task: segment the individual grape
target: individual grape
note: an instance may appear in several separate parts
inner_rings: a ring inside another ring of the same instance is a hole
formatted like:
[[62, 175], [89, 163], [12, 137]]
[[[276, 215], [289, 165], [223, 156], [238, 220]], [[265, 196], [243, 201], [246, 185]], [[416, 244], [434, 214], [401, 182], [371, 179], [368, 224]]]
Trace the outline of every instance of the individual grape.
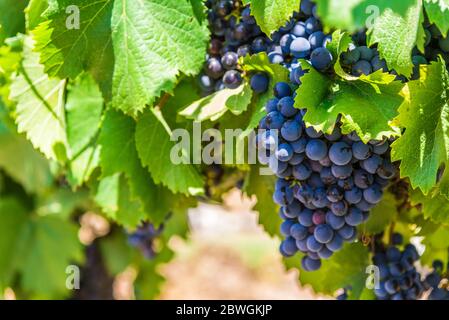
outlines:
[[218, 59], [214, 58], [210, 58], [207, 62], [205, 67], [205, 71], [207, 75], [214, 79], [217, 79], [222, 77], [224, 73], [224, 70], [222, 65]]
[[290, 34], [286, 34], [282, 36], [279, 42], [281, 49], [281, 53], [285, 55], [289, 54], [290, 52], [290, 48], [291, 44], [296, 38], [294, 35]]
[[277, 105], [279, 101], [279, 99], [275, 98], [269, 99], [265, 106], [265, 109], [267, 113], [269, 113], [273, 111], [277, 111]]
[[309, 236], [308, 236], [306, 244], [307, 245], [307, 249], [312, 252], [318, 252], [323, 246], [323, 244], [319, 242], [318, 241], [314, 236], [315, 235], [311, 235]]
[[312, 11], [314, 7], [314, 5], [312, 1], [308, 0], [302, 0], [300, 4], [300, 11], [306, 15], [310, 16], [311, 14], [312, 16]]
[[326, 222], [328, 225], [332, 227], [332, 229], [337, 230], [339, 229], [345, 225], [345, 219], [344, 217], [335, 215], [332, 211], [328, 211], [326, 214]]
[[313, 271], [318, 270], [321, 266], [321, 262], [320, 260], [312, 259], [309, 257], [307, 256], [302, 258], [301, 264], [304, 270], [309, 271]]
[[295, 239], [291, 237], [287, 237], [281, 244], [280, 247], [280, 252], [285, 256], [290, 257], [288, 256], [293, 256], [297, 251], [296, 243]]
[[314, 194], [312, 202], [313, 205], [318, 208], [323, 208], [327, 206], [329, 202], [329, 201], [327, 198], [327, 193], [325, 189], [323, 188], [317, 188], [314, 192]]
[[311, 210], [307, 209], [306, 209], [302, 211], [301, 212], [298, 216], [298, 220], [300, 223], [302, 225], [306, 227], [311, 227], [313, 224], [313, 219], [312, 221], [313, 213]]
[[352, 72], [355, 76], [368, 75], [371, 73], [372, 73], [372, 68], [370, 63], [364, 60], [361, 60], [359, 61], [353, 65], [352, 70]]
[[360, 202], [363, 196], [363, 194], [362, 190], [356, 187], [352, 188], [352, 189], [345, 191], [344, 196], [345, 200], [350, 204], [356, 204]]
[[354, 174], [354, 183], [357, 187], [361, 189], [365, 189], [369, 187], [374, 181], [374, 179], [372, 175], [364, 170], [356, 170]]
[[293, 175], [296, 179], [300, 181], [304, 181], [308, 179], [311, 176], [312, 172], [310, 168], [305, 164], [300, 164], [293, 167]]
[[238, 71], [234, 70], [230, 70], [226, 72], [223, 77], [223, 82], [226, 88], [233, 89], [239, 87], [242, 82], [242, 77], [240, 73]]
[[379, 203], [381, 201], [383, 193], [381, 188], [379, 185], [375, 184], [371, 186], [363, 191], [363, 197], [368, 203], [375, 204]]
[[265, 73], [256, 73], [256, 74], [252, 76], [250, 84], [253, 91], [258, 94], [266, 92], [268, 88], [269, 83], [269, 79]]
[[[324, 71], [328, 69], [331, 66], [333, 58], [331, 53], [330, 53], [328, 49], [321, 47], [317, 47], [319, 48], [315, 48], [312, 52], [310, 57], [312, 66], [318, 70], [320, 71]], [[313, 49], [313, 45], [312, 48]]]
[[281, 129], [281, 134], [282, 138], [288, 141], [297, 141], [300, 137], [302, 132], [302, 128], [298, 122], [290, 120], [287, 120], [283, 125]]
[[306, 130], [305, 131], [307, 135], [307, 136], [313, 139], [322, 137], [323, 135], [323, 133], [319, 131], [317, 131], [312, 127], [308, 127], [304, 129]]
[[320, 31], [322, 27], [320, 21], [314, 17], [309, 17], [305, 22], [306, 32], [309, 34], [311, 34], [317, 31]]
[[227, 52], [222, 56], [221, 60], [221, 64], [224, 68], [228, 70], [232, 70], [236, 68], [237, 67], [238, 59], [239, 58], [237, 53], [235, 52], [229, 51], [231, 52]]
[[292, 220], [285, 220], [281, 225], [281, 229], [280, 227], [281, 233], [285, 236], [290, 236], [290, 231], [291, 227], [296, 223]]
[[337, 202], [342, 200], [344, 196], [343, 193], [343, 192], [338, 186], [334, 185], [330, 187], [329, 187], [327, 191], [327, 199], [331, 202]]
[[331, 185], [335, 184], [337, 180], [332, 173], [330, 168], [323, 168], [321, 172], [320, 173], [320, 177], [325, 185]]
[[351, 162], [352, 156], [352, 150], [350, 146], [344, 142], [337, 142], [332, 145], [329, 150], [329, 157], [331, 161], [335, 164], [339, 166], [343, 166]]
[[326, 246], [330, 251], [335, 252], [336, 252], [342, 248], [343, 244], [343, 239], [338, 233], [339, 233], [337, 230], [337, 233], [329, 243], [326, 244]]
[[313, 33], [309, 36], [308, 40], [311, 46], [312, 51], [313, 50], [319, 47], [323, 47], [322, 46], [324, 39], [326, 36], [322, 31], [318, 31]]
[[334, 164], [334, 165], [331, 166], [331, 169], [332, 173], [336, 178], [341, 180], [346, 179], [350, 177], [353, 171], [353, 167], [350, 165], [339, 166]]
[[275, 84], [274, 89], [274, 94], [278, 99], [282, 99], [282, 98], [291, 96], [292, 92], [292, 91], [288, 83], [283, 82], [279, 82]]
[[333, 229], [328, 225], [326, 224], [319, 224], [315, 229], [314, 234], [314, 238], [320, 243], [324, 244], [329, 243], [332, 239], [334, 235]]
[[344, 201], [337, 201], [339, 202], [335, 202], [331, 203], [330, 208], [333, 213], [338, 216], [343, 216], [347, 213], [348, 209], [348, 204]]
[[363, 143], [363, 142], [360, 141], [358, 142], [353, 143], [352, 148], [352, 154], [356, 160], [364, 160], [368, 159], [371, 155], [371, 146], [368, 145]]
[[294, 107], [294, 101], [292, 97], [288, 96], [280, 99], [277, 107], [283, 116], [288, 117], [293, 117], [298, 111], [299, 110]]
[[348, 211], [350, 212], [345, 216], [345, 221], [347, 225], [352, 226], [357, 226], [363, 222], [363, 212], [356, 208], [352, 208]]
[[297, 240], [302, 240], [306, 238], [308, 234], [308, 229], [304, 226], [298, 223], [296, 223], [292, 225], [290, 229], [290, 235], [296, 239]]
[[318, 161], [324, 158], [327, 154], [327, 146], [325, 142], [321, 140], [316, 139], [312, 139], [307, 143], [305, 152], [306, 152], [307, 157], [308, 157], [313, 160]]
[[269, 129], [281, 129], [285, 121], [285, 119], [280, 112], [276, 111], [275, 111], [268, 113], [269, 114], [265, 117], [265, 121]]
[[355, 233], [356, 231], [354, 227], [346, 224], [346, 225], [342, 227], [342, 228], [337, 231], [338, 235], [343, 239], [347, 240], [351, 238]]
[[205, 75], [201, 75], [199, 79], [199, 84], [202, 90], [203, 91], [209, 93], [213, 92], [215, 84], [214, 85], [214, 80], [207, 75], [203, 74]]
[[293, 201], [285, 206], [281, 207], [281, 210], [285, 217], [291, 219], [296, 219], [302, 209], [301, 204], [295, 199], [293, 199]]
[[305, 22], [304, 22], [301, 21], [296, 23], [292, 30], [292, 32], [291, 34], [297, 37], [301, 37], [304, 38], [308, 35], [307, 33], [306, 26]]
[[279, 145], [278, 148], [275, 153], [276, 158], [280, 161], [284, 162], [288, 162], [293, 156], [293, 150], [289, 144], [287, 143], [283, 143]]
[[362, 161], [361, 165], [368, 173], [375, 174], [376, 172], [382, 164], [382, 159], [379, 155], [375, 154], [369, 158], [363, 161]]
[[310, 54], [311, 46], [308, 40], [300, 37], [293, 40], [290, 45], [290, 51], [293, 56], [297, 58], [304, 58]]

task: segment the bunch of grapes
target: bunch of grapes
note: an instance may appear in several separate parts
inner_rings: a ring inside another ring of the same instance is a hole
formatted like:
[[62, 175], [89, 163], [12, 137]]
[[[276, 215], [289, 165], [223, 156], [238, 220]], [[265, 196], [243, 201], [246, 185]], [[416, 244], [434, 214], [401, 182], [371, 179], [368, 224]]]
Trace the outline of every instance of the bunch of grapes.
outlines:
[[145, 258], [151, 260], [156, 256], [156, 252], [154, 246], [154, 241], [162, 234], [164, 227], [162, 223], [158, 228], [153, 223], [146, 222], [137, 228], [137, 230], [130, 234], [128, 234], [128, 242], [133, 246], [139, 249]]
[[[439, 260], [435, 260], [432, 265], [433, 267], [433, 271], [427, 275], [423, 283], [425, 288], [430, 291], [428, 298], [430, 300], [449, 300], [449, 289], [447, 286], [448, 275], [444, 273], [444, 266], [443, 262]], [[447, 267], [449, 268], [449, 264]]]
[[415, 247], [411, 244], [407, 244], [402, 251], [398, 248], [403, 242], [401, 234], [394, 234], [392, 238], [392, 245], [386, 247], [377, 241], [375, 247], [375, 253], [373, 257], [373, 262], [379, 269], [380, 282], [378, 288], [373, 289], [378, 300], [417, 300], [422, 296], [425, 291], [424, 283], [421, 280], [421, 276], [414, 266], [415, 262], [419, 260], [419, 255]]
[[330, 258], [332, 254], [342, 248], [344, 241], [353, 241], [357, 238], [356, 227], [367, 220], [369, 210], [380, 202], [385, 187], [396, 174], [397, 169], [390, 161], [390, 141], [386, 139], [380, 141], [374, 140], [365, 145], [355, 133], [347, 135], [341, 133], [338, 123], [331, 134], [318, 133], [313, 127], [305, 127], [303, 116], [306, 110], [299, 110], [294, 107], [294, 94], [289, 84], [282, 82], [276, 84], [274, 88], [275, 97], [266, 104], [267, 115], [260, 121], [259, 128], [263, 129], [258, 136], [258, 157], [260, 162], [269, 166], [278, 177], [273, 197], [275, 202], [281, 206], [280, 215], [283, 220], [281, 231], [286, 238], [281, 244], [280, 251], [285, 256], [291, 256], [299, 251], [306, 254], [302, 261], [303, 269], [310, 271], [320, 269], [322, 259]]
[[[209, 25], [212, 35], [210, 42], [206, 63], [204, 67], [204, 73], [199, 76], [200, 86], [205, 95], [227, 88], [233, 89], [239, 87], [243, 81], [242, 76], [242, 72], [239, 68], [238, 62], [239, 58], [251, 54], [267, 51], [267, 47], [270, 41], [262, 31], [251, 14], [249, 6], [243, 6], [240, 0], [209, 0], [205, 2], [208, 9], [208, 19]], [[252, 77], [251, 84], [254, 91], [258, 93], [264, 92], [268, 89], [269, 78], [263, 73], [257, 73]]]

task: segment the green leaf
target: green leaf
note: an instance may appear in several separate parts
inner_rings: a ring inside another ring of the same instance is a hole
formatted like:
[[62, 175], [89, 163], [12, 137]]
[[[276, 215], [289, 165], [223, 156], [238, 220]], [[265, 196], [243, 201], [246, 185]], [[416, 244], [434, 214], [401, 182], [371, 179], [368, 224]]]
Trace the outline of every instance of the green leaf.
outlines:
[[413, 69], [413, 64], [411, 58], [412, 49], [417, 45], [422, 50], [424, 46], [425, 36], [422, 24], [424, 19], [422, 11], [422, 4], [421, 0], [414, 0], [414, 5], [409, 7], [405, 16], [403, 17], [389, 9], [385, 10], [375, 21], [374, 25], [369, 31], [369, 35], [368, 39], [369, 45], [378, 44], [379, 54], [381, 58], [386, 60], [388, 67], [403, 75], [409, 77]]
[[99, 140], [101, 147], [101, 164], [103, 176], [110, 176], [119, 173], [124, 173], [129, 181], [131, 192], [133, 199], [141, 201], [142, 204], [149, 219], [154, 223], [159, 223], [163, 221], [171, 205], [170, 192], [164, 188], [155, 185], [148, 171], [143, 168], [138, 157], [135, 142], [135, 130], [136, 124], [134, 120], [120, 112], [116, 111], [109, 111], [105, 118]]
[[443, 35], [447, 35], [449, 28], [449, 0], [424, 0], [424, 6], [429, 22], [435, 24], [439, 29]]
[[[65, 89], [66, 80], [51, 79], [44, 72], [43, 66], [39, 64], [39, 53], [32, 52], [33, 44], [31, 38], [26, 38], [23, 51], [24, 58], [21, 64], [18, 75], [13, 81], [11, 88], [11, 99], [17, 103], [16, 110], [17, 117], [16, 121], [19, 133], [25, 133], [34, 146], [46, 155], [50, 159], [64, 160], [66, 156], [67, 143], [65, 115], [64, 109]], [[62, 154], [58, 151], [63, 149]]]
[[337, 28], [346, 29], [350, 31], [354, 31], [366, 27], [377, 17], [376, 14], [381, 15], [387, 9], [391, 10], [400, 16], [405, 16], [408, 9], [416, 3], [415, 0], [403, 0], [399, 1], [383, 0], [348, 0], [344, 1], [338, 0], [316, 0], [318, 12], [320, 18], [328, 28]]
[[[161, 183], [166, 186], [174, 193], [180, 192], [186, 194], [197, 194], [203, 192], [203, 182], [201, 177], [196, 169], [191, 163], [189, 155], [190, 150], [186, 150], [182, 142], [179, 143], [181, 156], [181, 163], [176, 164], [171, 160], [171, 155], [175, 142], [171, 140], [172, 133], [159, 110], [151, 108], [138, 120], [136, 131], [136, 145], [139, 156], [143, 165], [148, 168], [153, 178], [156, 183]], [[190, 144], [190, 135], [188, 143]]]
[[24, 137], [18, 135], [3, 127], [0, 122], [0, 167], [11, 177], [17, 182], [21, 184], [28, 193], [35, 193], [44, 191], [53, 183], [49, 165], [45, 158], [38, 152], [34, 148]]
[[270, 35], [281, 27], [285, 25], [292, 16], [294, 12], [298, 12], [300, 4], [300, 0], [267, 0], [263, 1], [251, 1], [251, 14], [256, 18], [257, 23], [265, 34]]
[[360, 230], [364, 233], [371, 234], [378, 234], [385, 230], [391, 223], [395, 218], [397, 211], [396, 204], [396, 200], [393, 194], [387, 191], [385, 191], [381, 202], [374, 207], [370, 212], [370, 216], [366, 223], [365, 223], [360, 226]]
[[127, 181], [125, 177], [119, 173], [101, 179], [98, 185], [94, 198], [96, 202], [107, 216], [115, 221], [119, 224], [132, 229], [137, 227], [140, 223], [140, 222], [146, 218], [140, 202], [131, 199], [130, 189]]
[[393, 81], [394, 77], [379, 71], [369, 76], [363, 76], [354, 81], [340, 81], [333, 83], [326, 77], [309, 66], [309, 72], [301, 78], [302, 84], [297, 91], [295, 102], [296, 108], [308, 108], [304, 120], [307, 124], [325, 132], [331, 132], [335, 126], [338, 116], [342, 114], [342, 132], [347, 133], [354, 131], [361, 137], [362, 141], [367, 142], [372, 139], [381, 139], [385, 136], [390, 137], [398, 134], [397, 129], [391, 127], [390, 122], [398, 114], [397, 110], [404, 98], [400, 95], [403, 84], [399, 81]]
[[425, 195], [418, 189], [411, 191], [410, 198], [413, 205], [422, 204], [422, 212], [425, 218], [430, 220], [435, 223], [437, 223], [449, 225], [449, 200], [444, 196], [440, 194], [431, 194]]
[[260, 167], [253, 164], [245, 182], [245, 191], [248, 196], [255, 196], [257, 201], [253, 209], [259, 213], [259, 222], [267, 233], [272, 236], [280, 236], [280, 226], [282, 221], [279, 216], [279, 207], [274, 203], [273, 198], [274, 189], [276, 178], [274, 175], [261, 175], [259, 171]]
[[2, 0], [0, 3], [0, 12], [2, 13], [0, 16], [0, 41], [3, 41], [5, 38], [14, 36], [18, 33], [25, 33], [25, 23], [24, 10], [27, 5], [28, 0]]
[[115, 1], [112, 17], [112, 33], [116, 63], [114, 73], [112, 105], [132, 115], [144, 109], [145, 105], [151, 104], [161, 92], [170, 92], [174, 89], [176, 77], [180, 72], [189, 75], [196, 74], [202, 67], [208, 39], [207, 25], [200, 26], [196, 19], [192, 19], [194, 15], [191, 6], [187, 1], [169, 0], [153, 0], [149, 1]]
[[[81, 262], [83, 255], [82, 248], [77, 236], [77, 229], [73, 224], [54, 217], [39, 217], [33, 220], [30, 220], [22, 231], [16, 249], [16, 257], [18, 265], [18, 271], [22, 273], [20, 280], [23, 290], [36, 294], [40, 297], [45, 298], [67, 296], [72, 293], [66, 286], [66, 281], [67, 277], [66, 268], [70, 265]], [[39, 272], [39, 276], [35, 275]]]
[[235, 89], [223, 89], [194, 102], [179, 112], [180, 115], [193, 120], [200, 122], [208, 120], [215, 121], [225, 114], [229, 110], [235, 114], [240, 114], [246, 110], [251, 100], [252, 95], [252, 91], [249, 85], [246, 83]]
[[295, 257], [286, 259], [286, 263], [288, 267], [296, 267], [300, 269], [299, 280], [302, 285], [311, 285], [315, 292], [327, 294], [332, 294], [339, 289], [345, 287], [352, 286], [351, 295], [355, 298], [361, 295], [365, 287], [367, 277], [366, 268], [370, 263], [368, 248], [359, 243], [350, 244], [346, 243], [341, 251], [334, 254], [330, 259], [322, 260], [322, 265], [320, 269], [312, 272], [304, 271], [300, 267], [300, 254]]
[[421, 262], [425, 264], [430, 266], [434, 260], [438, 259], [442, 260], [445, 265], [449, 262], [449, 252], [448, 248], [449, 238], [449, 227], [445, 226], [436, 226], [432, 233], [426, 234], [422, 242], [425, 247], [424, 253], [421, 258]]
[[410, 81], [406, 88], [410, 95], [399, 108], [398, 124], [405, 129], [405, 133], [392, 144], [392, 150], [391, 154], [394, 161], [401, 161], [400, 168], [401, 177], [409, 177], [413, 189], [419, 187], [426, 195], [436, 183], [438, 169], [442, 163], [446, 163], [449, 157], [449, 135], [448, 131], [449, 121], [448, 91], [449, 85], [449, 77], [444, 63], [440, 61], [427, 66], [421, 66], [421, 79], [414, 81]]
[[69, 164], [71, 170], [68, 178], [72, 185], [76, 187], [79, 186], [88, 180], [93, 171], [97, 167], [99, 160], [99, 149], [96, 141], [100, 126], [103, 109], [103, 99], [100, 90], [92, 77], [87, 74], [83, 74], [75, 83], [71, 83], [68, 87], [67, 101], [66, 106], [67, 130], [67, 137], [73, 156]]
[[14, 257], [16, 253], [16, 244], [21, 234], [22, 229], [26, 224], [28, 219], [26, 210], [18, 199], [4, 197], [0, 199], [0, 280], [0, 288], [4, 285], [10, 284], [16, 268]]
[[132, 260], [132, 251], [130, 246], [129, 246], [127, 238], [124, 232], [115, 232], [113, 234], [101, 239], [99, 243], [100, 244], [100, 248], [105, 265], [110, 275], [115, 276], [123, 271], [131, 264]]
[[26, 25], [28, 30], [32, 30], [35, 28], [44, 20], [42, 16], [45, 11], [48, 7], [48, 0], [30, 0], [28, 5], [26, 9], [25, 8], [26, 21]]
[[[108, 45], [111, 40], [111, 16], [114, 0], [101, 0], [93, 2], [88, 0], [81, 0], [77, 1], [76, 5], [79, 10], [79, 17], [74, 12], [66, 13], [66, 9], [74, 3], [70, 0], [57, 0], [57, 5], [53, 6], [47, 15], [48, 19], [37, 27], [33, 32], [33, 36], [36, 41], [36, 48], [41, 54], [41, 61], [45, 66], [45, 70], [50, 76], [54, 76], [75, 78], [82, 72], [85, 66], [89, 66], [95, 55], [104, 58], [103, 54], [107, 51]], [[76, 27], [76, 19], [79, 18], [79, 30]]]

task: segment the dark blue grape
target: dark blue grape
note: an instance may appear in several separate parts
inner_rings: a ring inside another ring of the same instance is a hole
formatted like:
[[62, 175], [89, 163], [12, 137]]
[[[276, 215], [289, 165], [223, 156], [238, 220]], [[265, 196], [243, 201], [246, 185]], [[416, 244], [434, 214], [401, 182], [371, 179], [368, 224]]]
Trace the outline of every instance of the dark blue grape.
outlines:
[[291, 96], [292, 92], [291, 88], [290, 87], [287, 83], [283, 82], [279, 82], [275, 84], [274, 89], [274, 95], [279, 99], [281, 99], [285, 97]]
[[290, 51], [293, 56], [297, 58], [304, 58], [310, 54], [311, 46], [307, 39], [299, 37], [293, 40], [290, 45]]
[[263, 93], [267, 91], [269, 83], [269, 79], [265, 73], [258, 73], [254, 75], [253, 75], [251, 79], [251, 83], [250, 84], [253, 91], [260, 94], [261, 93]]
[[314, 233], [314, 238], [320, 243], [324, 244], [329, 243], [332, 239], [334, 235], [333, 229], [328, 225], [326, 224], [320, 224], [315, 228]]
[[312, 139], [307, 143], [305, 152], [306, 152], [307, 157], [308, 157], [313, 160], [318, 161], [324, 158], [327, 154], [327, 147], [326, 143], [322, 140], [314, 139]]

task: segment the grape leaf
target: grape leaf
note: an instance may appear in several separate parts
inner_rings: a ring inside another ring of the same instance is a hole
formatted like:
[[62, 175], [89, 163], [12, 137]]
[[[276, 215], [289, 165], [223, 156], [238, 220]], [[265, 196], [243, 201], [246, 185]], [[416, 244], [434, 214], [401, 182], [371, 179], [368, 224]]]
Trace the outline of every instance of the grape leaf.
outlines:
[[131, 193], [134, 200], [140, 200], [149, 219], [154, 223], [159, 223], [163, 221], [168, 211], [171, 204], [171, 193], [162, 187], [155, 185], [148, 171], [143, 168], [138, 157], [135, 142], [135, 121], [131, 118], [118, 111], [109, 111], [105, 118], [99, 140], [101, 147], [101, 163], [103, 176], [109, 176], [118, 173], [125, 173], [129, 181]]
[[181, 146], [180, 152], [182, 153], [182, 163], [176, 164], [172, 161], [171, 156], [175, 142], [171, 140], [172, 136], [172, 131], [168, 126], [159, 110], [152, 108], [144, 113], [137, 123], [136, 132], [136, 145], [139, 156], [143, 165], [147, 167], [156, 183], [161, 183], [166, 186], [174, 193], [180, 192], [186, 194], [197, 194], [203, 192], [203, 181], [196, 169], [191, 163], [188, 154], [190, 150], [187, 150]]
[[449, 238], [449, 227], [445, 226], [437, 226], [436, 224], [431, 233], [426, 234], [422, 242], [425, 247], [425, 251], [421, 258], [422, 263], [430, 266], [434, 260], [438, 259], [442, 260], [445, 265], [449, 262], [449, 252], [448, 248]]
[[424, 48], [425, 35], [422, 23], [424, 19], [422, 11], [422, 5], [421, 0], [414, 0], [414, 5], [409, 7], [405, 16], [403, 17], [394, 12], [390, 9], [385, 10], [375, 21], [373, 27], [369, 29], [368, 43], [370, 46], [377, 43], [380, 57], [386, 60], [388, 67], [403, 75], [408, 77], [412, 74], [413, 64], [411, 58], [411, 52], [416, 45], [422, 52]]
[[368, 27], [374, 20], [386, 10], [389, 9], [401, 16], [405, 16], [408, 9], [415, 4], [415, 0], [403, 0], [399, 1], [383, 0], [348, 0], [344, 1], [336, 0], [316, 0], [319, 18], [324, 22], [324, 25], [330, 28], [337, 28], [346, 29], [350, 31], [355, 31], [364, 27]]
[[152, 0], [150, 1], [115, 1], [112, 17], [112, 33], [116, 63], [114, 72], [113, 91], [113, 106], [131, 114], [135, 114], [143, 109], [146, 104], [151, 104], [162, 91], [171, 92], [175, 86], [176, 76], [181, 72], [187, 75], [196, 74], [202, 67], [206, 50], [206, 44], [208, 40], [208, 30], [206, 25], [201, 26], [196, 19], [191, 19], [194, 15], [191, 6], [187, 1], [167, 0]]
[[255, 165], [252, 165], [245, 181], [245, 193], [249, 196], [255, 196], [257, 201], [253, 209], [259, 213], [259, 222], [267, 233], [272, 236], [280, 236], [280, 226], [282, 221], [278, 214], [279, 210], [279, 206], [274, 203], [273, 198], [274, 189], [276, 178], [274, 175], [261, 175], [259, 171], [260, 167]]
[[107, 216], [115, 221], [119, 224], [132, 229], [137, 227], [143, 219], [145, 221], [145, 213], [144, 213], [140, 202], [131, 199], [130, 188], [126, 179], [122, 174], [118, 173], [116, 174], [102, 178], [99, 182], [94, 198], [96, 202]]
[[414, 81], [410, 81], [406, 88], [410, 95], [399, 108], [399, 115], [395, 121], [405, 129], [405, 133], [392, 144], [392, 150], [391, 154], [394, 161], [401, 161], [400, 168], [401, 177], [409, 177], [413, 189], [419, 187], [426, 195], [436, 183], [437, 172], [441, 164], [447, 162], [449, 155], [449, 135], [448, 131], [449, 121], [448, 91], [449, 85], [449, 77], [444, 63], [440, 61], [427, 66], [421, 66], [421, 79]]
[[[49, 74], [74, 78], [84, 69], [90, 69], [100, 83], [105, 97], [112, 99], [112, 106], [134, 115], [143, 110], [147, 104], [152, 104], [159, 93], [173, 91], [178, 73], [197, 74], [203, 63], [208, 37], [208, 30], [205, 24], [201, 26], [194, 16], [192, 5], [188, 1], [164, 0], [128, 1], [100, 0], [93, 3], [88, 0], [80, 0], [77, 5], [80, 11], [80, 29], [68, 29], [66, 25], [67, 15], [65, 11], [67, 6], [72, 4], [70, 0], [58, 0], [59, 5], [48, 14], [49, 19], [34, 30], [33, 34], [38, 44], [38, 49], [41, 53], [41, 60]], [[108, 74], [112, 69], [114, 74]], [[101, 70], [106, 71], [103, 76]]]
[[415, 205], [420, 204], [422, 205], [422, 211], [423, 215], [426, 219], [430, 219], [432, 222], [449, 225], [449, 200], [443, 195], [437, 193], [425, 195], [418, 189], [415, 190], [411, 191], [410, 196], [411, 203]]
[[18, 33], [25, 33], [25, 23], [24, 10], [27, 5], [28, 0], [4, 0], [0, 2], [0, 12], [3, 12], [0, 16], [0, 41], [3, 41], [5, 38], [14, 36]]
[[11, 88], [11, 99], [17, 103], [16, 110], [17, 116], [16, 120], [19, 133], [25, 133], [34, 146], [45, 154], [48, 158], [52, 159], [65, 160], [67, 156], [66, 152], [67, 146], [66, 126], [64, 109], [65, 89], [66, 80], [51, 79], [44, 72], [43, 66], [39, 64], [39, 54], [32, 51], [33, 43], [30, 38], [25, 38], [23, 57], [18, 76], [13, 81]]
[[35, 193], [43, 191], [51, 185], [52, 181], [52, 177], [48, 163], [42, 155], [35, 150], [29, 142], [25, 138], [14, 133], [5, 127], [4, 128], [0, 121], [0, 167], [11, 177], [17, 182], [21, 184], [28, 193]]
[[88, 180], [93, 171], [97, 167], [99, 160], [99, 149], [96, 141], [100, 126], [103, 109], [103, 99], [100, 90], [92, 77], [88, 74], [83, 74], [77, 81], [68, 85], [68, 90], [66, 106], [67, 137], [71, 152], [73, 155], [69, 162], [70, 171], [68, 177], [73, 187], [77, 187]]
[[435, 24], [439, 29], [443, 35], [447, 35], [449, 28], [449, 0], [425, 0], [424, 3], [425, 10], [430, 23]]
[[44, 19], [42, 16], [45, 11], [48, 7], [49, 6], [48, 1], [49, 0], [30, 0], [26, 9], [25, 10], [26, 22], [26, 26], [28, 30], [32, 30], [38, 26]]
[[239, 114], [245, 111], [251, 99], [252, 91], [249, 85], [246, 83], [235, 89], [223, 89], [194, 102], [179, 112], [180, 115], [193, 120], [200, 122], [208, 120], [215, 121], [225, 114], [229, 110], [235, 114]]
[[294, 12], [299, 12], [300, 0], [266, 0], [264, 1], [251, 1], [251, 14], [256, 18], [257, 23], [265, 34], [270, 35], [281, 27], [285, 25], [292, 16]]
[[131, 264], [132, 260], [132, 253], [131, 248], [127, 242], [126, 236], [124, 232], [116, 232], [106, 237], [101, 239], [99, 243], [102, 256], [104, 260], [105, 265], [110, 275], [116, 276], [118, 274], [122, 272]]
[[8, 284], [13, 280], [12, 277], [16, 267], [14, 258], [16, 247], [15, 245], [20, 237], [22, 229], [26, 224], [28, 218], [26, 209], [20, 202], [20, 200], [13, 198], [2, 197], [0, 200], [0, 276], [0, 286]]
[[378, 234], [385, 230], [395, 219], [396, 213], [397, 213], [396, 202], [394, 195], [387, 191], [385, 191], [381, 202], [371, 209], [369, 218], [366, 223], [362, 224], [359, 229], [362, 233], [373, 234]]
[[364, 290], [367, 277], [366, 268], [370, 263], [368, 248], [359, 243], [346, 243], [341, 251], [335, 253], [329, 260], [322, 260], [322, 265], [319, 270], [311, 272], [303, 271], [300, 265], [300, 259], [301, 255], [298, 254], [291, 258], [285, 259], [284, 258], [287, 268], [300, 268], [299, 280], [302, 285], [311, 285], [315, 292], [333, 295], [338, 289], [352, 286], [351, 295], [353, 299], [358, 298]]
[[[77, 236], [77, 228], [73, 224], [51, 216], [38, 217], [29, 221], [20, 234], [20, 238], [17, 243], [15, 260], [17, 258], [18, 270], [21, 274], [20, 280], [23, 289], [27, 292], [34, 292], [38, 297], [45, 298], [56, 297], [69, 295], [71, 292], [66, 286], [66, 278], [67, 280], [66, 268], [72, 264], [82, 262], [83, 254], [82, 249]], [[39, 271], [39, 276], [35, 276], [38, 269]]]
[[390, 122], [397, 114], [397, 110], [404, 98], [400, 95], [403, 84], [392, 77], [379, 71], [369, 76], [363, 76], [354, 81], [338, 81], [333, 83], [325, 76], [309, 67], [309, 72], [301, 78], [302, 84], [297, 91], [297, 95], [295, 99], [295, 108], [308, 108], [304, 120], [307, 124], [325, 132], [331, 132], [340, 113], [342, 117], [342, 128], [344, 133], [355, 131], [361, 137], [362, 141], [367, 142], [372, 139], [380, 139], [385, 136], [390, 137], [398, 134], [397, 129], [390, 127]]

